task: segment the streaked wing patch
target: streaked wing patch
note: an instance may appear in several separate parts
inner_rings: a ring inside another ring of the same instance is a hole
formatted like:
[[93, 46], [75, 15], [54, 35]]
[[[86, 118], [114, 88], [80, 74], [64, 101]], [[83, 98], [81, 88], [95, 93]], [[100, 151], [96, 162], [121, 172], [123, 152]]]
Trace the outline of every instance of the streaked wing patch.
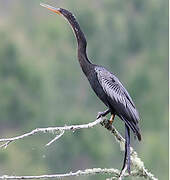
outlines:
[[121, 89], [119, 85], [114, 81], [110, 81], [104, 77], [101, 76], [99, 79], [100, 82], [104, 90], [107, 94], [109, 96], [113, 99], [115, 99], [116, 102], [121, 103], [126, 107], [127, 103], [126, 105], [126, 101], [124, 95], [124, 94]]
[[121, 103], [124, 107], [124, 113], [125, 111], [128, 115], [130, 117], [136, 122], [138, 122], [139, 118], [138, 113], [134, 104], [130, 96], [127, 91], [120, 82], [116, 76], [115, 76], [105, 69], [101, 67], [96, 67], [95, 70], [97, 74], [99, 82], [101, 85], [104, 91], [113, 101], [119, 105], [121, 105]]

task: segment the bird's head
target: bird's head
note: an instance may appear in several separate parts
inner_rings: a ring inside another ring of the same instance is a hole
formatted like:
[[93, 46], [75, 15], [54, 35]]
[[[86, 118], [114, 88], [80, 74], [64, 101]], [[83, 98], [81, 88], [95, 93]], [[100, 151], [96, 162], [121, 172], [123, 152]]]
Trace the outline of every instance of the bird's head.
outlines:
[[40, 5], [48, 9], [53, 12], [63, 16], [68, 20], [74, 17], [72, 13], [65, 9], [61, 8], [56, 8], [46, 4], [42, 3]]
[[87, 43], [84, 35], [74, 15], [69, 11], [65, 9], [61, 8], [56, 8], [46, 4], [42, 3], [40, 5], [48, 9], [53, 12], [63, 16], [70, 24], [77, 39], [79, 46], [80, 44], [82, 45], [78, 47], [82, 47], [80, 48], [84, 49], [85, 52]]

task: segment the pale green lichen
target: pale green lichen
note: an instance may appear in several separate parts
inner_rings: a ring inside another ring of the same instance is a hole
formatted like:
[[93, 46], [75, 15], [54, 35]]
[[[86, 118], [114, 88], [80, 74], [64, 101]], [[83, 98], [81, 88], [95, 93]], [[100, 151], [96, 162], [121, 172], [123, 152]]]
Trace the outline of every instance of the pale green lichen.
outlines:
[[118, 141], [120, 145], [120, 149], [121, 151], [125, 151], [125, 143], [122, 141]]

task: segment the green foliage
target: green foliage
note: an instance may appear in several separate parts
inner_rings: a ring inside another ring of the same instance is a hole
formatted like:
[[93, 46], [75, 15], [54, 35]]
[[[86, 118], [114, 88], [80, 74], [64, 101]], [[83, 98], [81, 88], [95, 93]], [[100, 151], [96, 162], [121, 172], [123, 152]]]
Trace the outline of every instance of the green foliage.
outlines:
[[[0, 119], [1, 126], [0, 131], [1, 137], [16, 135], [37, 127], [56, 126], [67, 124], [76, 124], [88, 122], [95, 120], [97, 112], [105, 109], [104, 105], [99, 101], [90, 88], [77, 62], [76, 41], [71, 29], [66, 21], [61, 17], [54, 14], [39, 6], [37, 2], [32, 0], [19, 2], [7, 0], [1, 3], [0, 12], [3, 18], [0, 24]], [[121, 79], [133, 98], [141, 116], [141, 126], [143, 139], [142, 143], [134, 142], [135, 148], [149, 169], [160, 179], [168, 179], [168, 37], [168, 2], [159, 0], [153, 1], [142, 1], [136, 0], [122, 1], [118, 0], [84, 1], [73, 0], [71, 1], [62, 1], [61, 6], [69, 9], [76, 15], [87, 38], [88, 44], [88, 56], [94, 63], [103, 65], [116, 74]], [[0, 174], [35, 174], [63, 172], [84, 168], [99, 167], [109, 167], [120, 168], [123, 160], [123, 155], [113, 137], [102, 128], [97, 127], [92, 130], [84, 130], [73, 133], [68, 133], [61, 139], [47, 148], [43, 148], [50, 138], [45, 136], [31, 137], [26, 140], [10, 145], [7, 150], [0, 152]], [[115, 124], [123, 133], [124, 129], [122, 122], [117, 118]], [[93, 179], [103, 179], [97, 176]], [[85, 180], [93, 177], [84, 177]]]

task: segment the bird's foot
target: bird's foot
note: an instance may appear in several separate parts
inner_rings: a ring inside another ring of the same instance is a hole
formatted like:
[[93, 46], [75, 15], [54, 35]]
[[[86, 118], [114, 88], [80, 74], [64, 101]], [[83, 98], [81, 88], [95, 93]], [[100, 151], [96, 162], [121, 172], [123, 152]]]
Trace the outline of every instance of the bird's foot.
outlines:
[[97, 116], [97, 120], [98, 119], [107, 115], [110, 111], [108, 108], [106, 111], [102, 112], [98, 112]]
[[104, 116], [103, 113], [104, 112], [98, 112], [97, 116], [97, 120], [98, 119]]

